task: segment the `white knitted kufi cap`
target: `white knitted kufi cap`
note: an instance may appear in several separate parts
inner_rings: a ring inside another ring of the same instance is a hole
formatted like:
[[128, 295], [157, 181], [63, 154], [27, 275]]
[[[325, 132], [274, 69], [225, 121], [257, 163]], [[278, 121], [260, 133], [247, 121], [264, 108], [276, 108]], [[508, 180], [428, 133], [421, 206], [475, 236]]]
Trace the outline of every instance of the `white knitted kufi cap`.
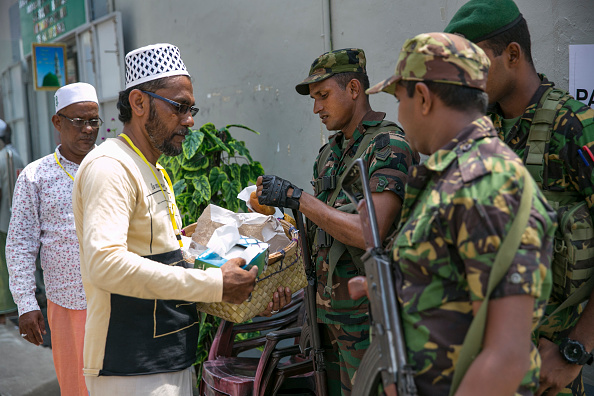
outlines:
[[126, 67], [126, 89], [146, 82], [165, 77], [184, 75], [190, 76], [181, 57], [179, 48], [173, 45], [164, 43], [145, 46], [132, 51], [127, 54], [125, 59]]
[[95, 88], [91, 84], [80, 82], [66, 85], [58, 89], [55, 94], [55, 108], [57, 113], [63, 108], [71, 104], [82, 102], [94, 102], [99, 104]]

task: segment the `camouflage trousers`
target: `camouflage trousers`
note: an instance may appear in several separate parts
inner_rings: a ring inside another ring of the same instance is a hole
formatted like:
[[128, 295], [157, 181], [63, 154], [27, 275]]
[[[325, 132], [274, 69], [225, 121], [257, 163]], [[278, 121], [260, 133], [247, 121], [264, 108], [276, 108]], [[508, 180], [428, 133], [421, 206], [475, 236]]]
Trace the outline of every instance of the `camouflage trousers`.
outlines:
[[355, 377], [356, 371], [360, 364], [364, 354], [370, 344], [369, 331], [369, 321], [363, 323], [348, 325], [319, 323], [320, 332], [325, 351], [324, 356], [325, 360], [328, 385], [328, 396], [350, 396]]

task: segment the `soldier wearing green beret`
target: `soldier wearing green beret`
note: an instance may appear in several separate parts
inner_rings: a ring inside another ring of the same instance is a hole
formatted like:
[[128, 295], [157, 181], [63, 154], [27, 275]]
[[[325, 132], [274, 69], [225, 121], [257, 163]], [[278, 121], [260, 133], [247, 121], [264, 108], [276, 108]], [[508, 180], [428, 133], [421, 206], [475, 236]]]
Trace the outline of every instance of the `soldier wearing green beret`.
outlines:
[[459, 34], [474, 42], [485, 51], [492, 63], [487, 84], [491, 117], [500, 137], [523, 161], [551, 204], [558, 212], [560, 226], [556, 236], [552, 268], [554, 287], [546, 309], [546, 318], [534, 334], [543, 362], [541, 369], [539, 395], [548, 390], [547, 395], [584, 395], [581, 371], [583, 365], [593, 361], [591, 352], [594, 348], [594, 303], [589, 303], [583, 310], [580, 303], [591, 298], [594, 277], [594, 158], [589, 155], [594, 149], [594, 110], [574, 99], [566, 92], [557, 88], [543, 75], [537, 73], [532, 60], [530, 34], [526, 22], [513, 0], [471, 0], [459, 9], [446, 28], [446, 32]]
[[[394, 75], [371, 88], [368, 93], [386, 92], [394, 95], [399, 102], [398, 119], [407, 132], [407, 139], [413, 149], [429, 156], [424, 163], [411, 169], [396, 238], [393, 245], [394, 272], [409, 363], [415, 371], [415, 381], [419, 395], [448, 395], [457, 390], [456, 395], [533, 395], [537, 388], [539, 359], [536, 347], [529, 339], [533, 326], [542, 316], [551, 284], [548, 268], [555, 228], [555, 214], [529, 176], [519, 157], [500, 140], [486, 112], [487, 102], [486, 88], [489, 60], [481, 49], [462, 37], [443, 33], [420, 34], [407, 41], [401, 50]], [[486, 314], [486, 323], [475, 332], [484, 338], [475, 344], [478, 354], [463, 358], [460, 352], [472, 322]], [[509, 239], [505, 235], [517, 233], [517, 237]], [[509, 253], [507, 261], [499, 257]]]
[[342, 177], [349, 164], [356, 158], [362, 158], [368, 166], [371, 192], [377, 208], [381, 235], [385, 238], [395, 225], [399, 216], [409, 167], [419, 162], [419, 157], [406, 143], [402, 129], [392, 122], [383, 120], [386, 114], [372, 111], [365, 89], [369, 87], [365, 55], [362, 49], [345, 49], [328, 52], [318, 57], [311, 66], [308, 77], [295, 87], [300, 95], [309, 95], [314, 101], [313, 111], [329, 131], [339, 131], [329, 138], [329, 143], [321, 148], [313, 168], [314, 195], [307, 194], [287, 181], [275, 176], [268, 175], [258, 179], [258, 194], [260, 203], [282, 207], [297, 208], [315, 224], [309, 228], [317, 274], [317, 317], [323, 342], [327, 350], [325, 357], [329, 393], [335, 395], [350, 395], [353, 379], [365, 351], [369, 345], [369, 322], [368, 301], [366, 297], [351, 301], [348, 291], [348, 280], [363, 272], [363, 264], [360, 259], [365, 245], [356, 209], [341, 189]]

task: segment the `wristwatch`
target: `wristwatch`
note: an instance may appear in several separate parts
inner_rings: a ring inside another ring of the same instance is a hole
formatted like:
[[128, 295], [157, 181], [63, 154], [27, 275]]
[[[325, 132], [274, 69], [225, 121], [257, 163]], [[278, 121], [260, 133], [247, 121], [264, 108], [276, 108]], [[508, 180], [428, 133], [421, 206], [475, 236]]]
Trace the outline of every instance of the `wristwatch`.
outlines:
[[581, 365], [587, 364], [589, 365], [594, 361], [594, 357], [591, 353], [587, 352], [583, 344], [578, 341], [565, 337], [561, 342], [559, 346], [560, 352], [561, 354], [567, 362], [572, 364]]

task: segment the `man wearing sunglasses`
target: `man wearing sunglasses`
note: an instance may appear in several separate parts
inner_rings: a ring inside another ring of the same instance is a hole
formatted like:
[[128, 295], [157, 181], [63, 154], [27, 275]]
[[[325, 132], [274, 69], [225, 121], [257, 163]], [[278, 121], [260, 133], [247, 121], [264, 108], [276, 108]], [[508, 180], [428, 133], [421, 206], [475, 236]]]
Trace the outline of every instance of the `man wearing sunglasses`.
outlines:
[[62, 395], [84, 396], [88, 394], [83, 376], [82, 363], [86, 310], [86, 300], [80, 272], [79, 245], [75, 229], [72, 208], [72, 195], [73, 181], [82, 160], [94, 148], [99, 128], [103, 123], [99, 116], [99, 109], [97, 95], [93, 86], [86, 83], [73, 83], [56, 90], [55, 101], [56, 112], [52, 117], [52, 122], [60, 136], [60, 143], [53, 153], [29, 164], [18, 177], [14, 192], [13, 207], [8, 234], [6, 249], [11, 291], [19, 313], [19, 328], [22, 338], [35, 345], [41, 345], [46, 332], [44, 318], [35, 296], [35, 279], [36, 259], [39, 251], [44, 275], [47, 300], [47, 317], [51, 330], [53, 360]]
[[[119, 118], [124, 124], [123, 132], [117, 139], [109, 139], [85, 159], [77, 176], [73, 193], [74, 216], [81, 245], [81, 270], [88, 299], [87, 331], [85, 337], [84, 370], [89, 391], [93, 396], [136, 395], [192, 395], [192, 365], [195, 361], [199, 322], [195, 302], [244, 302], [254, 288], [257, 269], [246, 271], [240, 268], [246, 262], [242, 259], [231, 259], [219, 269], [197, 270], [183, 259], [180, 215], [174, 204], [175, 200], [169, 178], [157, 161], [161, 154], [173, 156], [182, 153], [182, 144], [197, 112], [191, 80], [177, 48], [170, 44], [156, 44], [137, 49], [126, 55], [126, 89], [120, 93], [118, 104]], [[275, 300], [273, 309], [279, 309], [286, 301], [284, 295]]]

